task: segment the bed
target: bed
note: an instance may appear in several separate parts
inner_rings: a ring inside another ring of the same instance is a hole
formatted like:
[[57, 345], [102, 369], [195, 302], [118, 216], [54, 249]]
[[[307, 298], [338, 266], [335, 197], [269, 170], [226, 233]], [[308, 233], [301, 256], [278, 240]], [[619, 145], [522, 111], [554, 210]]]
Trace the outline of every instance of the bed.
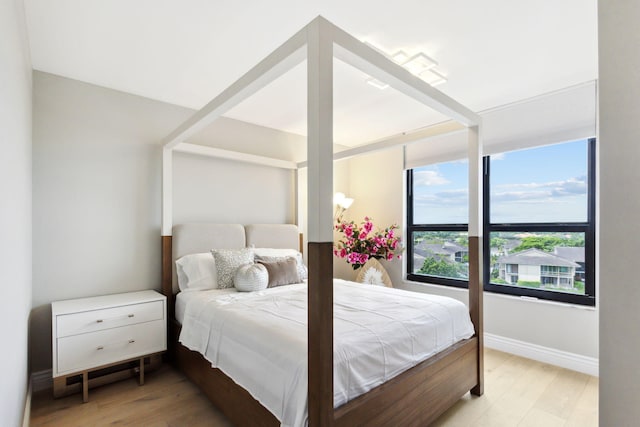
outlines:
[[[302, 169], [306, 169], [307, 192], [304, 200], [296, 200], [294, 216], [302, 226], [307, 242], [304, 249], [308, 264], [307, 305], [308, 426], [422, 426], [430, 423], [468, 391], [476, 395], [483, 394], [483, 332], [481, 267], [482, 263], [482, 160], [481, 119], [477, 114], [431, 86], [382, 54], [319, 16], [294, 35], [162, 140], [162, 288], [169, 301], [171, 351], [177, 364], [236, 425], [257, 426], [281, 425], [276, 416], [220, 370], [215, 368], [199, 353], [188, 349], [177, 342], [181, 327], [174, 317], [173, 263], [176, 255], [210, 250], [212, 244], [234, 249], [253, 245], [253, 239], [261, 239], [259, 247], [298, 247], [299, 237], [284, 238], [282, 232], [240, 225], [212, 227], [208, 235], [189, 227], [174, 226], [172, 215], [172, 155], [176, 151], [259, 164], [296, 171], [296, 185], [300, 183]], [[424, 140], [439, 134], [466, 129], [468, 138], [469, 184], [469, 312], [475, 334], [458, 342], [344, 404], [334, 409], [334, 313], [333, 258], [333, 161]], [[189, 139], [232, 108], [305, 60], [307, 71], [307, 161], [295, 162], [191, 144]], [[333, 152], [333, 65], [334, 57], [445, 115], [453, 120], [378, 140], [337, 153]]]
[[[432, 408], [446, 409], [447, 405], [437, 403], [444, 398], [443, 387], [448, 391], [446, 400], [457, 399], [474, 386], [477, 343], [467, 308], [460, 302], [447, 298], [338, 280], [334, 284], [335, 347], [334, 354], [334, 402], [337, 425], [399, 425], [424, 425], [440, 413]], [[178, 292], [171, 327], [172, 358], [191, 380], [198, 384], [236, 425], [264, 425], [305, 426], [307, 419], [307, 401], [306, 282], [253, 292], [237, 292], [233, 289], [189, 290]], [[172, 277], [170, 293], [173, 298], [178, 290], [175, 261], [186, 254], [205, 253], [212, 249], [233, 249], [249, 247], [299, 248], [298, 228], [293, 225], [258, 224], [254, 225], [197, 223], [174, 226], [171, 262]], [[385, 405], [392, 408], [399, 401], [406, 405], [413, 393], [428, 402], [431, 415], [426, 418], [413, 411], [404, 411], [404, 419], [384, 419]], [[429, 381], [425, 384], [417, 383], [404, 392], [398, 390], [404, 376], [413, 371], [422, 371], [420, 377]], [[372, 412], [364, 402], [379, 394], [375, 408], [381, 412], [370, 419]], [[447, 373], [451, 371], [464, 380], [459, 384], [451, 383]], [[243, 396], [238, 407], [229, 404], [236, 394]]]

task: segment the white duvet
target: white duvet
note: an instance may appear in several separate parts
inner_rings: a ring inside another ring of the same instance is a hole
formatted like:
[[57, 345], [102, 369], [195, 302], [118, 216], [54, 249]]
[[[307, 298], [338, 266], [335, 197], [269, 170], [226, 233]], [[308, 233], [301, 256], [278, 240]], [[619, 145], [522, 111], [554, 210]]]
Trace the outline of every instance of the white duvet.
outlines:
[[[190, 295], [184, 311], [180, 342], [188, 348], [200, 352], [209, 361], [249, 392], [287, 427], [305, 426], [307, 416], [307, 299], [306, 284], [295, 284], [252, 293], [204, 291]], [[423, 360], [461, 340], [472, 336], [474, 332], [466, 306], [460, 302], [449, 298], [375, 286], [370, 286], [334, 279], [334, 405], [337, 407], [395, 376]]]

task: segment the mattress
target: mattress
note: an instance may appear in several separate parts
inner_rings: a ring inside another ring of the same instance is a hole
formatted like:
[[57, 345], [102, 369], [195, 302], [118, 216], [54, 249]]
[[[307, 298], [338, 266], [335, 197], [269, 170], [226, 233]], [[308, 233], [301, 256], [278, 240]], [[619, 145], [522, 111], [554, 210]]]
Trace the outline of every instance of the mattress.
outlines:
[[202, 299], [206, 300], [210, 299], [214, 299], [218, 296], [226, 295], [239, 292], [234, 288], [226, 288], [228, 289], [194, 290], [187, 290], [179, 292], [176, 296], [175, 307], [175, 319], [182, 325], [186, 308], [191, 300]]
[[[305, 426], [307, 417], [307, 284], [296, 284], [247, 293], [228, 291], [210, 291], [190, 292], [178, 297], [184, 304], [180, 341], [185, 347], [203, 354], [206, 359], [245, 389], [280, 420], [284, 427]], [[474, 332], [466, 306], [461, 302], [445, 297], [361, 284], [334, 279], [334, 407], [339, 406], [394, 377], [402, 372], [459, 341], [471, 337]]]

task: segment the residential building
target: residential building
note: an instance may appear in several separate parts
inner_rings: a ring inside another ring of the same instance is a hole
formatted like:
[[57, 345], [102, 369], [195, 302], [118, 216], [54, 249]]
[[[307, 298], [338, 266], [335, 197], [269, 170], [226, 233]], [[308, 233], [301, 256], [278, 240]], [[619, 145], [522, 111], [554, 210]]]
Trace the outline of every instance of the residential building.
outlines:
[[468, 256], [468, 248], [459, 245], [449, 241], [444, 241], [446, 242], [436, 244], [423, 242], [417, 245], [416, 244], [415, 253], [423, 257], [432, 257], [441, 260], [446, 260], [452, 263], [456, 262], [460, 263], [465, 262]]
[[578, 266], [575, 271], [575, 280], [584, 281], [585, 275], [585, 252], [583, 247], [555, 247], [554, 250], [554, 254], [562, 258], [575, 262]]
[[556, 255], [533, 248], [526, 250], [499, 257], [497, 261], [499, 272], [499, 277], [507, 282], [507, 284], [518, 284], [518, 282], [538, 282], [541, 287], [552, 287], [569, 289], [574, 287], [574, 280], [576, 269], [581, 266], [574, 262]]

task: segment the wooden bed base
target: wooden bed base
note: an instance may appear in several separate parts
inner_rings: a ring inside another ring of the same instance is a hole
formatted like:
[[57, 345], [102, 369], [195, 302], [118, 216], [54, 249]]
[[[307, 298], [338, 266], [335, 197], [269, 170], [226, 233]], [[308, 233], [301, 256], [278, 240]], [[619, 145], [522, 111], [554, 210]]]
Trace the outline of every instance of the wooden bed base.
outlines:
[[[172, 359], [175, 366], [179, 369], [206, 394], [210, 401], [237, 426], [254, 426], [258, 427], [279, 426], [280, 422], [275, 416], [250, 395], [248, 391], [238, 385], [220, 370], [212, 367], [210, 363], [199, 353], [188, 349], [174, 340]], [[180, 326], [174, 321], [172, 327], [175, 337], [179, 336]]]
[[[473, 337], [457, 344], [439, 353], [361, 396], [334, 410], [334, 425], [338, 427], [369, 426], [426, 426], [434, 421], [453, 404], [476, 385], [477, 371], [477, 353], [478, 339]], [[268, 427], [281, 425], [277, 418], [256, 400], [243, 388], [218, 369], [213, 367], [200, 353], [188, 349], [177, 342], [181, 326], [174, 320], [171, 324], [173, 349], [172, 359], [175, 365], [179, 369], [204, 392], [214, 405], [229, 418], [234, 425]]]
[[[346, 427], [359, 426], [426, 426], [435, 420], [468, 391], [475, 395], [483, 395], [483, 353], [482, 290], [479, 253], [480, 243], [478, 237], [469, 237], [470, 266], [469, 289], [470, 316], [477, 335], [456, 344], [338, 408], [333, 409], [333, 395], [329, 409], [324, 395], [321, 399], [311, 393], [312, 385], [310, 381], [309, 425]], [[183, 371], [236, 426], [279, 426], [281, 422], [244, 389], [218, 369], [212, 368], [210, 363], [199, 353], [188, 350], [178, 342], [180, 326], [171, 315], [169, 320], [169, 357], [179, 369]], [[175, 295], [173, 294], [171, 268], [172, 264], [171, 254], [172, 236], [162, 236], [162, 258], [163, 262], [162, 289], [168, 300], [170, 313], [174, 312]], [[315, 372], [315, 388], [322, 389], [321, 383], [333, 384], [332, 370], [326, 369]], [[326, 268], [327, 260], [320, 255], [318, 264], [310, 269], [310, 275], [333, 270]], [[316, 316], [322, 313], [322, 304], [311, 305]], [[318, 408], [322, 415], [312, 419], [310, 411]], [[310, 365], [319, 365], [310, 356]], [[314, 247], [310, 244], [310, 256], [314, 255]], [[326, 371], [328, 375], [318, 375]]]

